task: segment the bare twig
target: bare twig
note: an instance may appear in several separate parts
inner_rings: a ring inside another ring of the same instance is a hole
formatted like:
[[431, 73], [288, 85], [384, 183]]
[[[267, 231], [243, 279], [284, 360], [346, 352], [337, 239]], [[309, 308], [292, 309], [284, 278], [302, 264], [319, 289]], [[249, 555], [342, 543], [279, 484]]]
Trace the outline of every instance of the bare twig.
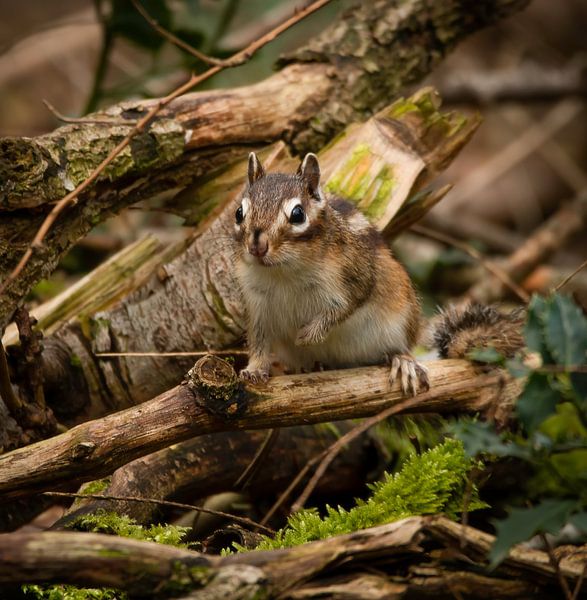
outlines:
[[220, 356], [247, 355], [247, 351], [238, 349], [233, 350], [227, 349], [229, 350], [212, 350], [188, 352], [118, 352], [96, 353], [95, 356], [103, 358], [116, 357], [180, 357], [184, 356], [189, 357], [202, 357], [211, 354]]
[[[90, 175], [73, 190], [56, 203], [43, 222], [23, 256], [7, 278], [0, 286], [0, 296], [6, 289], [21, 273], [35, 251], [41, 247], [42, 243], [53, 224], [64, 209], [77, 202], [79, 194], [95, 182], [104, 169], [127, 147], [135, 136], [144, 131], [146, 127], [163, 108], [176, 98], [182, 95], [198, 84], [210, 78], [225, 68], [221, 65], [216, 65], [199, 75], [193, 74], [189, 80], [155, 103], [145, 115], [135, 123], [131, 130], [123, 140], [115, 146], [103, 161], [92, 171]], [[332, 0], [317, 0], [305, 8], [297, 12], [284, 22], [231, 57], [228, 61], [248, 60], [261, 48], [273, 40], [283, 32], [329, 3]]]
[[437, 83], [445, 102], [475, 102], [481, 104], [489, 104], [499, 102], [543, 102], [547, 100], [556, 100], [569, 96], [587, 97], [587, 73], [585, 61], [572, 60], [563, 67], [540, 64], [532, 62], [522, 63], [519, 67], [508, 69], [476, 70], [464, 70], [450, 73], [450, 77]]
[[314, 465], [324, 458], [329, 449], [326, 449], [308, 461], [304, 467], [299, 472], [284, 491], [280, 495], [261, 521], [262, 525], [269, 521], [275, 513], [285, 502], [289, 498], [293, 491], [305, 477]]
[[14, 417], [22, 407], [22, 402], [14, 392], [10, 379], [9, 370], [4, 346], [0, 340], [0, 395], [7, 408]]
[[586, 576], [587, 576], [587, 562], [586, 562], [579, 578], [577, 581], [572, 595], [571, 600], [577, 600]]
[[472, 171], [460, 182], [458, 187], [452, 195], [453, 208], [457, 209], [517, 165], [543, 145], [548, 140], [580, 114], [584, 106], [580, 100], [573, 98], [568, 98], [559, 102], [540, 119], [518, 134], [514, 140], [493, 156], [488, 161]]
[[[564, 204], [539, 227], [535, 230], [519, 248], [502, 262], [500, 266], [513, 280], [520, 281], [530, 273], [541, 263], [562, 247], [571, 237], [582, 230], [587, 222], [587, 190], [583, 190], [572, 202]], [[465, 295], [466, 299], [481, 302], [491, 302], [501, 297], [503, 290], [498, 282], [490, 278], [476, 283]]]
[[[265, 429], [353, 418], [369, 417], [396, 403], [405, 404], [399, 385], [389, 386], [387, 367], [366, 367], [301, 375], [274, 377], [262, 386], [237, 385], [237, 375], [228, 363], [215, 356], [208, 356], [200, 359], [186, 375], [183, 383], [165, 392], [152, 400], [105, 417], [84, 423], [63, 434], [0, 456], [0, 491], [4, 498], [29, 495], [42, 490], [54, 489], [60, 484], [87, 481], [112, 473], [119, 466], [169, 445], [195, 436], [238, 429]], [[492, 388], [501, 381], [501, 376], [480, 376], [478, 368], [464, 360], [441, 360], [427, 362], [431, 385], [430, 392], [413, 398], [405, 411], [444, 413], [489, 411], [495, 399], [479, 391]], [[521, 382], [503, 374], [507, 382], [498, 402], [510, 405], [520, 392]]]
[[57, 119], [63, 122], [73, 124], [102, 124], [110, 126], [114, 125], [131, 126], [133, 122], [129, 120], [103, 119], [95, 119], [68, 117], [59, 112], [48, 100], [44, 99], [42, 101], [45, 106]]
[[234, 484], [237, 489], [244, 489], [248, 486], [258, 470], [260, 466], [268, 454], [273, 448], [279, 436], [280, 429], [274, 428], [269, 431], [252, 459]]
[[484, 255], [471, 245], [463, 241], [457, 239], [445, 233], [436, 231], [420, 224], [415, 224], [410, 228], [414, 232], [429, 238], [448, 244], [463, 251], [477, 261], [487, 270], [500, 280], [506, 286], [516, 294], [522, 302], [527, 303], [530, 299], [529, 294], [522, 288], [502, 269], [487, 259]]
[[551, 544], [546, 535], [541, 532], [540, 537], [546, 549], [551, 565], [555, 571], [557, 579], [562, 590], [566, 600], [572, 600], [572, 594], [568, 583], [561, 570], [559, 562], [555, 555]]
[[234, 61], [232, 58], [224, 60], [211, 57], [198, 50], [163, 27], [149, 14], [138, 0], [131, 0], [134, 7], [149, 24], [154, 29], [163, 37], [176, 46], [192, 55], [196, 58], [209, 65], [220, 66], [227, 68], [236, 66], [242, 64], [248, 59], [241, 57], [238, 61]]
[[246, 517], [236, 515], [199, 506], [171, 501], [149, 498], [145, 498], [133, 496], [102, 495], [98, 494], [71, 493], [63, 492], [43, 492], [43, 495], [54, 497], [60, 497], [119, 501], [123, 501], [152, 504], [174, 508], [186, 509], [230, 519], [252, 529], [260, 529], [269, 535], [273, 535], [275, 531]]
[[576, 275], [584, 268], [587, 266], [587, 258], [581, 265], [566, 277], [555, 287], [553, 291], [556, 292], [560, 290], [562, 288]]

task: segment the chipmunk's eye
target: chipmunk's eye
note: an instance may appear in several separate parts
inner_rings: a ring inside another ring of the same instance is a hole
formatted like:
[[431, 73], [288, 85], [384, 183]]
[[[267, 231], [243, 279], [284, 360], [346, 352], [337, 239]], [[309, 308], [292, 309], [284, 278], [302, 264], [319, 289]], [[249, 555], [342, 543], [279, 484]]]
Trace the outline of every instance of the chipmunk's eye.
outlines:
[[242, 205], [238, 207], [236, 211], [235, 216], [236, 223], [240, 225], [242, 222], [244, 218], [243, 210]]
[[306, 216], [303, 207], [300, 205], [296, 205], [292, 210], [289, 220], [290, 224], [299, 224], [304, 223]]

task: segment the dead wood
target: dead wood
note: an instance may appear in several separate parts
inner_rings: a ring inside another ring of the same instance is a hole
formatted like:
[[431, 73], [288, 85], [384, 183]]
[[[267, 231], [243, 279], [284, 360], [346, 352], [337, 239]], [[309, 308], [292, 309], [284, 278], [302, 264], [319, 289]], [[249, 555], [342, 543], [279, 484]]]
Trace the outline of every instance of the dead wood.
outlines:
[[[362, 4], [343, 14], [323, 34], [282, 62], [282, 71], [258, 84], [242, 88], [190, 94], [178, 99], [114, 161], [96, 184], [79, 196], [79, 202], [65, 213], [46, 238], [43, 247], [36, 249], [21, 276], [9, 286], [0, 301], [0, 326], [5, 326], [17, 305], [35, 282], [52, 271], [61, 255], [98, 222], [132, 203], [161, 193], [174, 194], [202, 175], [242, 154], [244, 145], [261, 145], [284, 138], [293, 150], [317, 149], [350, 121], [361, 119], [382, 107], [406, 84], [425, 76], [457, 42], [474, 31], [524, 7], [528, 0], [494, 0], [465, 6], [455, 0], [431, 6], [422, 0], [412, 0], [400, 10], [392, 0], [381, 0], [368, 5]], [[0, 280], [4, 281], [29, 245], [44, 216], [48, 204], [60, 198], [86, 178], [155, 101], [127, 102], [92, 116], [92, 120], [128, 120], [129, 126], [95, 123], [71, 124], [34, 139], [5, 138], [0, 141], [0, 205], [4, 211], [0, 224], [1, 251]], [[26, 209], [41, 208], [34, 217]], [[401, 62], [389, 60], [401, 55]]]
[[[187, 501], [235, 489], [235, 483], [250, 462], [265, 436], [265, 431], [233, 431], [198, 437], [134, 460], [114, 471], [108, 485], [101, 493], [106, 495], [129, 496]], [[343, 434], [352, 427], [352, 423], [342, 422], [329, 426], [303, 426], [283, 429], [246, 492], [251, 496], [264, 501], [269, 496], [284, 489], [306, 462], [326, 449], [336, 438], [338, 433]], [[318, 495], [359, 492], [368, 477], [375, 477], [385, 462], [380, 445], [368, 434], [350, 443], [338, 457], [332, 469], [325, 474], [316, 490]], [[129, 515], [139, 523], [150, 523], [158, 512], [158, 506], [131, 502], [120, 502], [90, 499], [76, 501], [55, 527], [65, 526], [79, 515], [103, 509]]]
[[[112, 473], [116, 468], [138, 457], [193, 436], [223, 431], [273, 428], [371, 416], [395, 403], [404, 401], [398, 385], [389, 388], [387, 367], [370, 367], [273, 378], [264, 386], [243, 385], [229, 364], [214, 355], [199, 359], [184, 383], [141, 405], [78, 426], [63, 434], [0, 456], [0, 494], [5, 498], [28, 495], [40, 490], [54, 489], [63, 483], [83, 482]], [[405, 412], [450, 413], [477, 412], [488, 409], [504, 411], [514, 401], [520, 384], [503, 374], [481, 376], [477, 368], [464, 360], [446, 360], [429, 362], [431, 391], [418, 396]]]
[[562, 68], [531, 62], [522, 63], [518, 68], [487, 70], [470, 70], [452, 73], [450, 77], [436, 82], [447, 102], [489, 104], [500, 102], [540, 102], [558, 100], [567, 96], [587, 97], [587, 67], [577, 61], [572, 61]]
[[[565, 245], [575, 235], [584, 229], [587, 224], [587, 192], [577, 196], [571, 203], [566, 203], [543, 224], [513, 253], [499, 265], [500, 269], [515, 281], [520, 282], [544, 261]], [[494, 277], [487, 277], [475, 284], [465, 295], [465, 299], [485, 303], [490, 303], [503, 297], [506, 291], [502, 283]]]
[[[332, 586], [333, 577], [344, 577], [349, 588], [349, 578], [365, 576], [365, 564], [376, 571], [390, 594], [386, 598], [421, 597], [430, 593], [443, 598], [455, 593], [470, 598], [482, 598], [499, 597], [531, 597], [556, 598], [560, 591], [557, 586], [556, 574], [545, 552], [515, 547], [495, 571], [486, 571], [487, 554], [495, 538], [474, 528], [457, 524], [441, 516], [431, 517], [412, 517], [396, 522], [283, 550], [236, 554], [222, 558], [156, 544], [98, 534], [59, 532], [0, 534], [0, 583], [47, 582], [66, 582], [80, 585], [111, 586], [127, 590], [133, 595], [157, 592], [163, 596], [183, 590], [186, 598], [253, 598], [261, 592], [271, 597], [305, 598], [311, 590]], [[563, 558], [560, 562], [561, 574], [572, 584], [580, 578], [584, 566], [579, 562]], [[339, 592], [329, 597], [346, 597]], [[360, 597], [355, 586], [354, 597]]]

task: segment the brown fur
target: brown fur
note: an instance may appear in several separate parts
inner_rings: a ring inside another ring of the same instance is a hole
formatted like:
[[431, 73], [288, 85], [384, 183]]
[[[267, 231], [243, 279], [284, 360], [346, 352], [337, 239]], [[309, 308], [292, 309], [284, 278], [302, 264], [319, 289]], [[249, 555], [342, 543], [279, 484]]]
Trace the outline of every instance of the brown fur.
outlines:
[[439, 349], [440, 355], [445, 358], [465, 358], [472, 350], [482, 348], [493, 348], [505, 357], [511, 357], [524, 346], [523, 334], [524, 311], [516, 310], [509, 313], [501, 312], [494, 306], [488, 306], [477, 304], [473, 304], [462, 307], [451, 307], [442, 311], [435, 326], [433, 334], [435, 346]]

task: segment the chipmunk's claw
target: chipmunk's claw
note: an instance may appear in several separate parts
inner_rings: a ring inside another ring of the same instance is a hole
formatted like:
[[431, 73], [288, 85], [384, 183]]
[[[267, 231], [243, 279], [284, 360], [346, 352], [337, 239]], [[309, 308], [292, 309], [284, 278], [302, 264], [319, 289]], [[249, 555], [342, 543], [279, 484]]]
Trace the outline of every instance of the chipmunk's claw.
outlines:
[[426, 367], [417, 362], [412, 356], [403, 354], [393, 354], [386, 357], [391, 366], [389, 377], [390, 385], [393, 385], [399, 376], [402, 391], [404, 395], [416, 396], [419, 391], [427, 391], [429, 387], [428, 371]]
[[244, 369], [240, 371], [239, 376], [242, 380], [248, 381], [254, 384], [263, 383], [267, 383], [269, 376], [269, 371], [258, 369]]

